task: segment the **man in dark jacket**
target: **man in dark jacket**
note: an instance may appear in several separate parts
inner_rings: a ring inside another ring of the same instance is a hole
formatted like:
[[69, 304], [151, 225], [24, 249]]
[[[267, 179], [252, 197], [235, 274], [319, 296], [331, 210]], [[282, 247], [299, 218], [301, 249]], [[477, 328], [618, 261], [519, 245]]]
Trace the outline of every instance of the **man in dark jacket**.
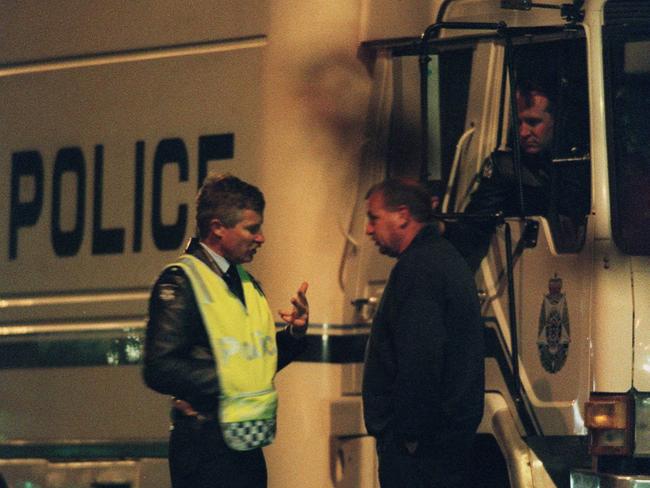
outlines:
[[368, 222], [366, 232], [375, 242], [381, 253], [399, 259], [391, 273], [373, 322], [366, 355], [363, 385], [364, 416], [368, 432], [376, 437], [379, 462], [379, 477], [382, 488], [460, 487], [465, 485], [464, 477], [475, 433], [483, 413], [484, 379], [483, 329], [477, 294], [472, 274], [464, 260], [451, 244], [439, 236], [434, 226], [428, 224], [431, 202], [428, 192], [414, 180], [386, 180], [368, 191]]
[[201, 238], [191, 240], [185, 254], [175, 263], [165, 268], [153, 288], [150, 300], [143, 375], [146, 383], [150, 388], [173, 397], [173, 427], [171, 432], [169, 458], [173, 488], [265, 488], [267, 479], [266, 467], [261, 447], [271, 442], [275, 432], [277, 398], [272, 377], [304, 349], [304, 337], [308, 324], [307, 283], [303, 283], [292, 300], [293, 308], [280, 314], [289, 326], [276, 334], [275, 324], [259, 284], [240, 266], [250, 261], [264, 242], [262, 226], [265, 201], [259, 189], [232, 176], [212, 176], [207, 177], [197, 196], [197, 227]]

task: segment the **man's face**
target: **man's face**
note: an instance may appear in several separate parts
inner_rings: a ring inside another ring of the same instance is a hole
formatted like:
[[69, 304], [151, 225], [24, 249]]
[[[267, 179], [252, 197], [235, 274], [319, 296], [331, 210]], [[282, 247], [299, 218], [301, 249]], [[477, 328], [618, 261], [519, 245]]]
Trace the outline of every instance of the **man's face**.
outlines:
[[370, 236], [378, 247], [381, 253], [395, 258], [399, 253], [401, 241], [400, 225], [402, 218], [399, 212], [387, 210], [384, 206], [384, 195], [380, 192], [375, 192], [367, 199], [367, 215], [368, 219], [366, 227], [366, 234]]
[[531, 155], [535, 155], [543, 152], [549, 149], [552, 143], [554, 122], [553, 116], [548, 112], [549, 100], [547, 97], [539, 92], [532, 91], [530, 101], [533, 103], [528, 106], [525, 98], [518, 93], [517, 98], [519, 125], [520, 146], [523, 153]]
[[246, 263], [252, 261], [257, 249], [264, 243], [265, 239], [261, 229], [263, 221], [263, 216], [255, 211], [248, 209], [241, 210], [241, 220], [234, 226], [229, 228], [221, 225], [216, 231], [220, 238], [218, 246], [221, 255], [230, 262], [236, 264]]

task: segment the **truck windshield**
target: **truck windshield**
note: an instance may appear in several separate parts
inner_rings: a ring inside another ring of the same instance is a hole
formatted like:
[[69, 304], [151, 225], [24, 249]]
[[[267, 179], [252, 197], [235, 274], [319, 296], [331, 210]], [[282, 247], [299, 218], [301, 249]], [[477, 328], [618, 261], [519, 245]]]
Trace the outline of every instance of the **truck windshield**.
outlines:
[[612, 221], [615, 243], [626, 253], [636, 255], [650, 255], [650, 127], [648, 120], [650, 108], [650, 36], [647, 29], [634, 32], [612, 29], [606, 32], [606, 65], [608, 125]]

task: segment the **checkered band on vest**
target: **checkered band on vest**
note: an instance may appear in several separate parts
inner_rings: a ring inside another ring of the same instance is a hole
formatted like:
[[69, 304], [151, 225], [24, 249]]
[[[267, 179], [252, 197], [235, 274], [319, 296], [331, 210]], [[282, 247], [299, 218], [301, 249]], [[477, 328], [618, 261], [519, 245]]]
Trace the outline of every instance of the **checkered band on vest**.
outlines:
[[250, 450], [268, 445], [274, 440], [276, 429], [276, 418], [264, 420], [256, 420], [228, 423], [222, 424], [222, 428], [224, 439], [227, 445], [234, 450], [243, 451]]

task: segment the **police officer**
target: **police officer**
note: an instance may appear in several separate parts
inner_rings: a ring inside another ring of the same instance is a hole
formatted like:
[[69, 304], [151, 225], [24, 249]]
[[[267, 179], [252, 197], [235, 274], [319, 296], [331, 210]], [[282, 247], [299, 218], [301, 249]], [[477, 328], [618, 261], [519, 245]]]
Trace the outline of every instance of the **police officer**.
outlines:
[[153, 287], [150, 299], [143, 374], [146, 384], [157, 392], [173, 396], [172, 427], [169, 450], [170, 470], [173, 488], [264, 488], [267, 483], [266, 465], [261, 448], [273, 441], [276, 426], [277, 394], [273, 382], [276, 372], [297, 356], [304, 348], [309, 312], [306, 296], [307, 282], [300, 286], [289, 310], [280, 313], [288, 327], [278, 332], [261, 287], [241, 265], [250, 262], [265, 241], [262, 229], [265, 200], [259, 189], [231, 175], [209, 175], [199, 190], [196, 203], [196, 218], [199, 237], [191, 240], [184, 254], [175, 262], [165, 268]]

